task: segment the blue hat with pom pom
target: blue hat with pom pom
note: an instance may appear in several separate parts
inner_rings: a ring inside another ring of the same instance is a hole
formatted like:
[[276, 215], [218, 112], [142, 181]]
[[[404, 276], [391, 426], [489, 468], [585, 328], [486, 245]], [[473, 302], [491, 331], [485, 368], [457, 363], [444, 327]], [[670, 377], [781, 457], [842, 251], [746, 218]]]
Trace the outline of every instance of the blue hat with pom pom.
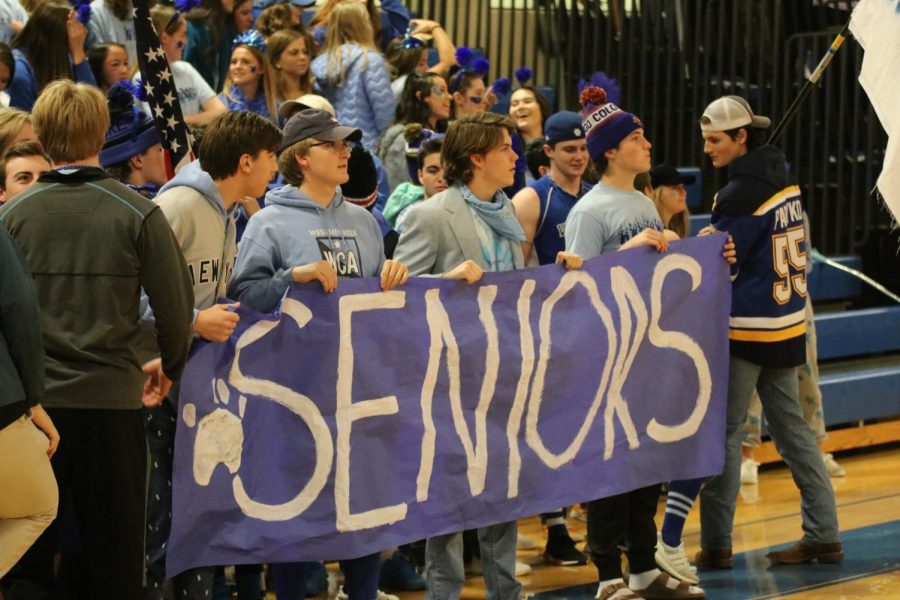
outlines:
[[605, 152], [614, 148], [625, 138], [635, 130], [643, 128], [641, 120], [636, 116], [623, 110], [613, 103], [608, 101], [607, 94], [603, 88], [592, 86], [583, 89], [580, 95], [580, 102], [583, 108], [584, 119], [582, 124], [587, 140], [588, 151], [592, 161], [600, 158]]
[[107, 93], [111, 125], [106, 134], [105, 141], [100, 153], [100, 163], [104, 168], [125, 162], [134, 156], [143, 153], [161, 141], [152, 118], [135, 104], [135, 91], [127, 80], [115, 83]]

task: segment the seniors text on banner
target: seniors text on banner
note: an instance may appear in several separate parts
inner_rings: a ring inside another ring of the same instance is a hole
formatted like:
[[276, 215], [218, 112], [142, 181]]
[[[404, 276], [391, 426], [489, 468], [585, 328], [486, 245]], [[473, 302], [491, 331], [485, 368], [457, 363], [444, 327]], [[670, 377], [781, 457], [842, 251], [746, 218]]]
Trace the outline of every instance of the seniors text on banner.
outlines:
[[720, 257], [724, 235], [673, 243], [666, 255], [640, 248], [586, 261], [583, 270], [566, 272], [558, 264], [520, 272], [488, 274], [477, 284], [419, 277], [388, 293], [379, 292], [377, 279], [342, 282], [331, 296], [315, 285], [291, 288], [276, 317], [244, 313], [230, 344], [209, 344], [197, 352], [185, 373], [178, 410], [173, 524], [167, 559], [170, 575], [198, 565], [275, 562], [356, 557], [429, 536], [506, 521], [664, 481], [717, 474], [723, 465], [730, 291], [727, 263]]

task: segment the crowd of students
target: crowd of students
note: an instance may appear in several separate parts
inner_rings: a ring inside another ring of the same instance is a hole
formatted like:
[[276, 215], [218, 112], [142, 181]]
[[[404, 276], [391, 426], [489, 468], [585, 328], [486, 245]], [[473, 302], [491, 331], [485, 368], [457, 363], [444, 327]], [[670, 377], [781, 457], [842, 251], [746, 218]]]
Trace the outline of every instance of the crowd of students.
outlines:
[[[384, 291], [404, 284], [410, 276], [438, 276], [474, 284], [486, 273], [557, 263], [570, 270], [599, 254], [646, 246], [661, 253], [690, 233], [684, 186], [693, 180], [668, 165], [651, 165], [651, 133], [596, 86], [581, 91], [581, 112], [554, 112], [523, 70], [505, 116], [490, 111], [505, 85], [486, 82], [488, 61], [453, 43], [438, 22], [411, 18], [399, 0], [328, 0], [314, 12], [312, 0], [270, 1], [211, 0], [195, 7], [157, 4], [149, 12], [174, 77], [181, 107], [197, 141], [198, 158], [170, 179], [151, 109], [134, 96], [136, 51], [130, 1], [95, 0], [86, 25], [81, 12], [51, 1], [0, 5], [0, 86], [10, 107], [0, 109], [0, 263], [3, 395], [0, 404], [0, 599], [89, 598], [227, 598], [221, 566], [199, 567], [165, 580], [165, 557], [172, 512], [171, 477], [180, 376], [193, 340], [228, 341], [238, 322], [238, 302], [263, 313], [274, 310], [291, 284], [314, 284], [331, 293], [343, 278], [378, 277]], [[722, 255], [732, 268], [731, 356], [724, 472], [710, 480], [670, 481], [661, 531], [654, 522], [661, 484], [602, 499], [587, 498], [587, 545], [580, 551], [566, 525], [566, 507], [540, 515], [549, 533], [542, 557], [551, 565], [595, 564], [600, 579], [596, 598], [704, 598], [697, 569], [732, 568], [731, 530], [739, 487], [754, 464], [741, 451], [758, 443], [759, 407], [748, 416], [753, 393], [802, 493], [803, 539], [789, 550], [769, 555], [774, 563], [839, 562], [843, 557], [829, 475], [842, 475], [832, 457], [821, 453], [821, 395], [816, 409], [815, 354], [806, 342], [811, 310], [806, 290], [806, 239], [799, 195], [779, 150], [763, 143], [768, 122], [740, 98], [727, 95], [706, 107], [698, 131], [714, 167], [729, 169], [729, 182], [717, 195], [710, 226], [700, 233], [728, 232]], [[340, 562], [345, 583], [336, 596], [359, 600], [391, 597], [378, 588], [425, 589], [427, 599], [459, 598], [469, 555], [480, 554], [487, 598], [511, 600], [523, 595], [519, 577], [530, 568], [516, 561], [517, 523], [512, 521]], [[271, 564], [271, 578], [278, 600], [295, 600], [328, 587], [322, 562]], [[701, 551], [692, 565], [681, 540], [685, 518], [701, 495]], [[240, 600], [262, 597], [262, 565], [240, 565], [234, 573]], [[624, 549], [630, 573], [626, 584], [620, 558]], [[436, 50], [436, 61], [428, 62], [428, 40]], [[807, 391], [799, 400], [797, 375]]]

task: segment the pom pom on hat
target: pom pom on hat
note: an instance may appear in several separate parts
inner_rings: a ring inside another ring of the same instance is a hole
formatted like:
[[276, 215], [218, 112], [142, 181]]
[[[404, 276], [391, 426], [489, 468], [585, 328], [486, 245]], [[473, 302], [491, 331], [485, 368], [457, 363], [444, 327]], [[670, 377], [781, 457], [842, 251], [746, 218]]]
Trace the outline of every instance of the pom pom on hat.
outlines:
[[101, 166], [106, 167], [125, 162], [134, 156], [145, 152], [153, 146], [160, 143], [160, 137], [152, 118], [135, 105], [135, 99], [130, 83], [121, 81], [113, 85], [107, 93], [108, 105], [110, 116], [110, 127], [106, 134], [105, 141], [100, 153]]
[[607, 92], [602, 88], [593, 86], [589, 86], [581, 90], [579, 97], [579, 103], [585, 110], [587, 112], [607, 103], [608, 99]]
[[616, 104], [609, 102], [606, 91], [602, 88], [590, 85], [581, 91], [579, 100], [583, 108], [583, 124], [589, 155], [595, 160], [601, 157], [607, 151], [614, 148], [624, 139], [634, 131], [644, 126], [638, 117], [619, 108]]
[[484, 57], [477, 57], [472, 61], [470, 70], [474, 72], [483, 76], [487, 74], [490, 68], [490, 64], [488, 60]]
[[456, 49], [455, 58], [458, 65], [464, 69], [468, 69], [470, 66], [474, 58], [474, 52], [469, 48], [465, 46], [461, 46]]
[[580, 80], [577, 87], [579, 94], [585, 89], [590, 86], [598, 87], [604, 90], [607, 95], [608, 101], [619, 105], [621, 94], [621, 90], [617, 81], [602, 71], [598, 71], [591, 75], [590, 80]]
[[532, 78], [533, 74], [533, 70], [525, 66], [523, 66], [515, 70], [514, 76], [520, 85], [524, 85]]
[[499, 78], [492, 84], [491, 88], [495, 94], [500, 95], [504, 95], [508, 94], [511, 90], [511, 81], [507, 78]]

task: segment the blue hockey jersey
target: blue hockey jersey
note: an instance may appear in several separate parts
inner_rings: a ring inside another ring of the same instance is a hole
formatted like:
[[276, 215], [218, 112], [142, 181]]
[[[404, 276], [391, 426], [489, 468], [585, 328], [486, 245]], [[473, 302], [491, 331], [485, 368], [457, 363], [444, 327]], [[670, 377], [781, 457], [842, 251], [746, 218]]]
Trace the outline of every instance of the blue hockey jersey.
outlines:
[[737, 159], [730, 166], [729, 181], [715, 198], [711, 223], [717, 229], [733, 235], [738, 260], [732, 267], [733, 291], [729, 334], [732, 354], [762, 366], [784, 368], [805, 364], [805, 351], [806, 245], [800, 189], [789, 178], [783, 153], [775, 146], [763, 146]]

